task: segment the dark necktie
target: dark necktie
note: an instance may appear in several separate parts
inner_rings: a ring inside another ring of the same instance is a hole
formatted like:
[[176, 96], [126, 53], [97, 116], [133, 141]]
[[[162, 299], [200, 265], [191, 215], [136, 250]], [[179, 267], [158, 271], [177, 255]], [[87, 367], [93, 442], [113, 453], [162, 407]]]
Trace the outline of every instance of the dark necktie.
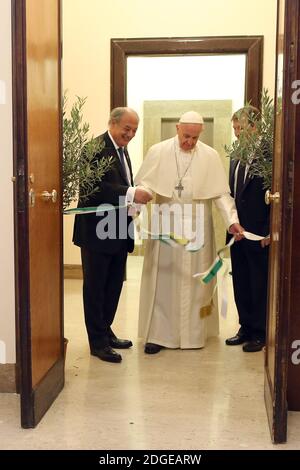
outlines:
[[237, 180], [235, 198], [238, 199], [239, 199], [244, 186], [245, 172], [245, 165], [242, 165], [240, 162], [237, 175]]
[[122, 147], [120, 147], [119, 146], [118, 151], [123, 172], [123, 176], [127, 179], [125, 180], [128, 181], [127, 171], [126, 167], [125, 160], [124, 152]]

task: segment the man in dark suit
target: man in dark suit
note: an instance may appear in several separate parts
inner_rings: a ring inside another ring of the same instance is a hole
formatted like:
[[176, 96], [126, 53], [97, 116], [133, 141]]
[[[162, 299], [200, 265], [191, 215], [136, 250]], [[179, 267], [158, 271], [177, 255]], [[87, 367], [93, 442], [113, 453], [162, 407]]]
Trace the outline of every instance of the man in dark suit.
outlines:
[[132, 169], [127, 149], [127, 143], [134, 137], [138, 127], [139, 118], [136, 112], [129, 108], [114, 108], [111, 113], [108, 125], [108, 131], [99, 137], [104, 144], [102, 150], [94, 156], [97, 160], [110, 156], [114, 157], [113, 165], [104, 176], [99, 185], [99, 189], [80, 206], [92, 207], [104, 204], [109, 204], [116, 207], [111, 211], [76, 215], [75, 220], [73, 238], [73, 243], [81, 248], [81, 253], [83, 273], [83, 296], [85, 320], [91, 354], [105, 361], [119, 363], [123, 357], [113, 349], [126, 349], [132, 346], [132, 341], [117, 338], [111, 327], [116, 313], [124, 277], [127, 253], [133, 251], [134, 245], [132, 218], [128, 212], [128, 208], [133, 202], [140, 204], [146, 203], [153, 198], [143, 187], [133, 187]]
[[[230, 346], [243, 344], [243, 351], [248, 352], [255, 352], [261, 350], [265, 344], [268, 275], [269, 229], [269, 207], [265, 203], [265, 189], [263, 189], [263, 178], [249, 175], [249, 165], [244, 166], [238, 161], [232, 161], [230, 168], [230, 182], [231, 194], [235, 199], [240, 223], [246, 231], [265, 237], [261, 242], [252, 241], [245, 238], [231, 246], [232, 276], [235, 302], [238, 310], [240, 328], [236, 335], [226, 340], [226, 344]], [[259, 109], [248, 106], [236, 112], [232, 118], [234, 133], [238, 139], [242, 131], [252, 132], [256, 132], [255, 122], [259, 117]]]

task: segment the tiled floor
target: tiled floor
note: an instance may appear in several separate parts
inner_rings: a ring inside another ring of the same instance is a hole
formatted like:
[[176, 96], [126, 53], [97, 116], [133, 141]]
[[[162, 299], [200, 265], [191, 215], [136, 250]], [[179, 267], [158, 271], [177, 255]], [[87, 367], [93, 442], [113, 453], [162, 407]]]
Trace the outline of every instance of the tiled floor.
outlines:
[[128, 279], [125, 283], [119, 308], [115, 330], [119, 336], [134, 339], [134, 348], [122, 352], [123, 360], [121, 364], [110, 364], [90, 356], [82, 314], [81, 281], [65, 281], [65, 335], [69, 340], [66, 363], [66, 383], [64, 389], [36, 429], [26, 430], [20, 428], [19, 397], [11, 394], [0, 394], [0, 449], [149, 449], [300, 449], [300, 413], [290, 413], [288, 421], [288, 444], [273, 446], [270, 439], [263, 397], [263, 353], [244, 354], [241, 347], [226, 347], [223, 340], [237, 329], [236, 314], [231, 291], [229, 297], [229, 311], [227, 319], [221, 319], [221, 336], [209, 340], [205, 348], [201, 350], [164, 350], [154, 356], [145, 356], [142, 345], [137, 339], [137, 319], [141, 258], [131, 257], [128, 264]]

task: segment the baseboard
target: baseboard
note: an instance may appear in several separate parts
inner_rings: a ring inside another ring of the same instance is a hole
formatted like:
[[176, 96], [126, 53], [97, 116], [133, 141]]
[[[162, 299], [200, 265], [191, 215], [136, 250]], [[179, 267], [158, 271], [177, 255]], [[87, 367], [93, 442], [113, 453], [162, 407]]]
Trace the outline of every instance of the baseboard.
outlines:
[[64, 278], [67, 279], [82, 279], [83, 277], [82, 270], [82, 266], [78, 264], [65, 264], [64, 267]]
[[16, 364], [0, 364], [0, 393], [15, 393], [16, 391]]

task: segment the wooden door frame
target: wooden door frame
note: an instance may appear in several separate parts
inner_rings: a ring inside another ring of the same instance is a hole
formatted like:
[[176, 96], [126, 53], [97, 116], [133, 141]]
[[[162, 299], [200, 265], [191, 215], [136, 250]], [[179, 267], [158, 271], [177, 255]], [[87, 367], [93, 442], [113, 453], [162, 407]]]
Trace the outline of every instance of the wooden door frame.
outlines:
[[[291, 243], [292, 249], [291, 270], [291, 289], [290, 312], [288, 351], [288, 364], [287, 393], [288, 409], [299, 411], [300, 407], [299, 391], [300, 383], [299, 364], [294, 364], [292, 360], [292, 356], [294, 352], [293, 341], [300, 338], [300, 322], [299, 313], [300, 293], [299, 289], [300, 281], [300, 247], [299, 242], [300, 220], [299, 216], [300, 210], [300, 135], [299, 131], [300, 127], [300, 101], [298, 104], [294, 104], [293, 115], [293, 133], [288, 153], [292, 153], [293, 158], [291, 160], [290, 165], [293, 169], [293, 181], [291, 181], [293, 193], [291, 208], [293, 216], [293, 224], [291, 229], [292, 235]], [[293, 5], [294, 10], [292, 14], [294, 20], [292, 21], [293, 35], [293, 44], [292, 59], [291, 76], [290, 83], [300, 79], [300, 5], [298, 1], [298, 5]], [[297, 86], [297, 96], [299, 100], [299, 86]], [[295, 22], [295, 18], [298, 18], [298, 22]], [[290, 92], [294, 93], [294, 87]]]
[[[28, 183], [27, 122], [26, 37], [26, 0], [12, 0], [12, 71], [13, 105], [13, 159], [15, 180], [14, 189], [14, 229], [15, 251], [16, 333], [16, 375], [17, 391], [21, 396], [21, 422], [23, 427], [34, 427], [35, 423], [40, 420], [48, 408], [47, 402], [54, 400], [64, 385], [61, 380], [62, 372], [64, 368], [64, 345], [63, 334], [61, 341], [61, 357], [49, 371], [43, 380], [39, 383], [37, 388], [32, 393], [31, 348], [27, 347], [31, 342], [30, 319], [30, 283], [29, 260], [29, 240]], [[63, 313], [63, 285], [61, 291], [60, 305]], [[61, 263], [61, 278], [63, 281], [63, 263]], [[59, 189], [62, 195], [62, 177]], [[63, 226], [60, 236], [63, 241]], [[61, 84], [61, 70], [58, 80]], [[61, 5], [59, 21], [61, 23]], [[62, 129], [62, 115], [60, 128]], [[63, 316], [62, 318], [62, 332], [63, 330]], [[60, 151], [62, 156], [62, 143]]]
[[[17, 0], [12, 0], [12, 91], [13, 113], [13, 165], [15, 178], [14, 191], [14, 234], [15, 256], [15, 297], [16, 343], [16, 381], [18, 394], [22, 390], [26, 390], [28, 384], [22, 376], [22, 372], [30, 361], [30, 358], [22, 340], [22, 335], [28, 338], [29, 334], [28, 330], [29, 326], [28, 318], [29, 304], [29, 290], [24, 282], [24, 280], [29, 278], [29, 269], [28, 206], [26, 202], [28, 198], [27, 182], [28, 178], [27, 163], [27, 123], [25, 118], [26, 114], [26, 79], [25, 40], [24, 22], [25, 14], [25, 3], [23, 2], [17, 4]], [[22, 316], [21, 312], [26, 312]]]
[[[282, 102], [283, 116], [283, 123], [281, 132], [282, 146], [282, 158], [281, 163], [282, 185], [280, 197], [280, 213], [281, 227], [278, 236], [280, 257], [279, 262], [280, 269], [279, 274], [276, 311], [275, 364], [274, 390], [272, 386], [272, 379], [269, 374], [268, 363], [268, 347], [265, 358], [265, 400], [271, 436], [274, 443], [281, 443], [287, 440], [287, 383], [289, 360], [289, 329], [291, 325], [291, 309], [295, 298], [300, 299], [299, 292], [292, 292], [292, 270], [295, 264], [293, 257], [297, 246], [292, 244], [292, 236], [294, 232], [294, 222], [300, 202], [296, 200], [295, 185], [297, 181], [295, 170], [295, 158], [297, 130], [297, 119], [299, 123], [299, 104], [297, 110], [291, 99], [292, 90], [291, 84], [297, 77], [297, 71], [295, 65], [295, 51], [297, 51], [297, 44], [290, 48], [295, 39], [299, 20], [299, 8], [294, 1], [286, 0], [285, 6], [284, 31], [283, 98]], [[273, 193], [279, 190], [274, 180], [272, 189]], [[271, 243], [270, 260], [270, 270], [272, 257], [272, 245]], [[300, 168], [298, 163], [298, 174], [300, 178]], [[271, 214], [271, 227], [272, 223], [272, 209]]]
[[210, 37], [165, 38], [116, 39], [111, 39], [111, 109], [120, 106], [126, 106], [126, 91], [127, 57], [132, 56], [160, 56], [164, 55], [169, 56], [210, 54], [246, 54], [246, 69], [245, 100], [250, 101], [255, 106], [260, 107], [262, 86], [263, 54], [263, 36], [249, 36], [217, 37]]

